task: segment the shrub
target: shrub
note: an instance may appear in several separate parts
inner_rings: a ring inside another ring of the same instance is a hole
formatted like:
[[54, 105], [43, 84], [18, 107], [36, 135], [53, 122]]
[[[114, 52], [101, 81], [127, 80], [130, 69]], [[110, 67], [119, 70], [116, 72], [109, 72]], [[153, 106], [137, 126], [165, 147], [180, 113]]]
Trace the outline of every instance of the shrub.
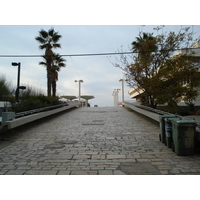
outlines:
[[19, 96], [20, 102], [18, 103], [15, 102], [15, 91], [12, 87], [10, 83], [5, 80], [7, 79], [3, 76], [0, 76], [0, 101], [10, 101], [12, 104], [12, 110], [16, 112], [21, 112], [29, 110], [56, 105], [61, 104], [57, 97], [50, 97], [44, 96], [44, 94], [39, 90], [31, 86], [26, 86], [26, 89], [22, 91], [23, 90], [20, 90], [20, 94]]
[[5, 77], [3, 76], [1, 76], [0, 79], [0, 101], [9, 101], [14, 92], [14, 90], [9, 82], [7, 82]]
[[61, 102], [58, 101], [58, 98], [54, 97], [48, 97], [40, 95], [41, 96], [31, 96], [27, 98], [28, 99], [22, 101], [19, 103], [13, 104], [13, 111], [18, 112], [22, 112], [24, 111], [31, 110], [39, 108], [51, 106], [60, 104]]

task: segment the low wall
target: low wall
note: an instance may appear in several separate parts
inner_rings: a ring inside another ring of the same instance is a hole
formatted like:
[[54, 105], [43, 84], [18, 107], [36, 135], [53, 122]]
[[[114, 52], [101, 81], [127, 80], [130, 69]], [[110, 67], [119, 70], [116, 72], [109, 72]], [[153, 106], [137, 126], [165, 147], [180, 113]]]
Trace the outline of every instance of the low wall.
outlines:
[[78, 106], [75, 104], [71, 104], [73, 105], [70, 105], [55, 109], [43, 112], [37, 113], [30, 115], [8, 121], [4, 122], [0, 128], [0, 132], [5, 132], [5, 130], [12, 129], [23, 125], [34, 121], [37, 120], [53, 115], [76, 107]]
[[136, 112], [137, 112], [143, 115], [156, 121], [157, 122], [161, 121], [159, 119], [159, 117], [161, 115], [148, 111], [149, 110], [145, 110], [135, 106], [131, 103], [126, 103], [125, 101], [124, 106], [125, 106], [130, 108]]

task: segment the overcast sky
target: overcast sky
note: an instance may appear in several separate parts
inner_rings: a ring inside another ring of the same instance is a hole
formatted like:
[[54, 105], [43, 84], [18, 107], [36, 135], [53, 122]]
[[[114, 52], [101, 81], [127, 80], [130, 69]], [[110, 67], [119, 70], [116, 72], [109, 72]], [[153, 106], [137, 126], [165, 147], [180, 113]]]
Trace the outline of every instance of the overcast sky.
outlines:
[[[98, 1], [87, 0], [83, 1], [71, 1], [57, 0], [56, 4], [38, 0], [32, 1], [19, 0], [17, 1], [12, 0], [1, 2], [0, 22], [0, 55], [41, 55], [45, 52], [39, 49], [39, 44], [35, 39], [41, 29], [49, 30], [52, 26], [62, 37], [60, 41], [62, 48], [54, 51], [62, 55], [75, 54], [116, 52], [122, 47], [124, 51], [130, 51], [131, 44], [138, 35], [140, 31], [149, 32], [153, 32], [154, 26], [149, 26], [152, 24], [169, 24], [165, 28], [166, 31], [177, 31], [182, 27], [179, 25], [169, 25], [173, 24], [194, 24], [194, 26], [189, 25], [199, 37], [200, 27], [195, 19], [198, 19], [198, 13], [193, 11], [194, 5], [182, 4], [180, 9], [180, 4], [170, 0], [165, 4], [160, 5], [158, 0], [134, 2], [130, 0], [118, 1], [110, 1], [106, 0]], [[78, 84], [73, 80], [83, 80], [81, 87], [82, 95], [92, 95], [96, 98], [90, 101], [91, 105], [108, 106], [113, 106], [113, 98], [112, 94], [114, 89], [121, 89], [121, 82], [118, 80], [124, 77], [122, 70], [113, 66], [110, 61], [115, 61], [115, 56], [89, 56], [85, 57], [65, 57], [67, 66], [59, 71], [59, 79], [57, 83], [57, 93], [59, 96], [66, 95], [71, 95], [78, 96]], [[12, 62], [21, 62], [21, 85], [29, 86], [33, 86], [46, 92], [46, 85], [47, 80], [46, 75], [46, 69], [38, 64], [42, 58], [8, 58], [0, 57], [0, 75], [4, 75], [16, 88], [17, 80], [17, 67], [10, 66]], [[125, 85], [125, 100], [130, 100], [128, 93], [129, 88]], [[121, 102], [121, 90], [118, 97]], [[138, 25], [141, 24], [151, 24], [144, 26]]]
[[[40, 25], [7, 25], [9, 26], [0, 25], [0, 55], [40, 55], [44, 54], [44, 51], [39, 49], [39, 44], [35, 39], [40, 29], [48, 30], [52, 27], [62, 35], [60, 42], [63, 49], [57, 49], [54, 51], [62, 55], [93, 53], [99, 53], [116, 52], [122, 47], [124, 51], [130, 51], [131, 44], [138, 35], [140, 31], [153, 32], [153, 28], [157, 26], [123, 25]], [[114, 89], [121, 89], [121, 83], [119, 79], [124, 78], [123, 71], [120, 69], [113, 66], [110, 61], [115, 62], [115, 56], [86, 56], [84, 57], [65, 57], [67, 66], [59, 71], [59, 79], [57, 83], [57, 95], [73, 95], [78, 96], [78, 83], [73, 82], [76, 80], [82, 80], [85, 82], [81, 84], [81, 95], [94, 95], [96, 99], [90, 100], [91, 106], [97, 105], [102, 106], [113, 106], [113, 98], [112, 93]], [[5, 76], [13, 85], [15, 88], [17, 81], [17, 67], [11, 66], [11, 62], [21, 62], [21, 85], [29, 86], [33, 86], [40, 89], [46, 93], [46, 69], [38, 64], [43, 59], [39, 58], [8, 58], [0, 57], [0, 74]], [[178, 25], [176, 26], [166, 26], [165, 31], [177, 31], [182, 27]], [[125, 100], [130, 100], [128, 93], [129, 87], [127, 87], [125, 82]], [[200, 26], [190, 26], [194, 32], [200, 33]], [[119, 96], [119, 101], [121, 101], [121, 90]]]

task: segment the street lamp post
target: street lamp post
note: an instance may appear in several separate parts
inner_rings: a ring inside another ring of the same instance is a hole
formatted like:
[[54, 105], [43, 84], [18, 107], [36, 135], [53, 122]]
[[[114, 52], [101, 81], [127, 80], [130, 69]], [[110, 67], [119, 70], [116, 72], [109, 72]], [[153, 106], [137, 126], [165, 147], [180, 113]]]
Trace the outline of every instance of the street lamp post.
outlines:
[[120, 89], [114, 89], [112, 96], [113, 96], [114, 100], [114, 106], [118, 106], [119, 105], [118, 102], [118, 94]]
[[116, 89], [116, 106], [120, 105], [119, 104], [118, 95], [120, 89]]
[[124, 106], [124, 79], [120, 79], [119, 82], [122, 82], [122, 106]]
[[80, 107], [80, 103], [81, 89], [81, 83], [83, 83], [83, 80], [75, 80], [75, 82], [79, 82], [79, 105]]
[[12, 66], [18, 66], [18, 74], [17, 83], [17, 87], [15, 95], [15, 98], [16, 102], [19, 102], [19, 96], [20, 82], [20, 66], [21, 66], [20, 62], [18, 63], [14, 62], [13, 61]]
[[116, 105], [116, 92], [114, 90], [112, 95], [113, 97], [113, 101], [115, 107]]

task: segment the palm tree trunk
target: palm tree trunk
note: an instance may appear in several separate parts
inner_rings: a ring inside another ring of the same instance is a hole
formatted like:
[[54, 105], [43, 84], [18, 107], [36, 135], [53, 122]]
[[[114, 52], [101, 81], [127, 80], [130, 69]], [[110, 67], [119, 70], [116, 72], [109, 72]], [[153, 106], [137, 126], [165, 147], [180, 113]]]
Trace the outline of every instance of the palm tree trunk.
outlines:
[[47, 95], [50, 96], [51, 96], [51, 92], [52, 76], [51, 70], [52, 66], [52, 59], [53, 53], [51, 49], [46, 49], [45, 55], [47, 62]]
[[56, 81], [54, 79], [52, 82], [52, 96], [55, 97], [56, 95]]
[[51, 73], [51, 64], [48, 64], [47, 69], [47, 95], [50, 96], [51, 96], [51, 86], [52, 82]]

